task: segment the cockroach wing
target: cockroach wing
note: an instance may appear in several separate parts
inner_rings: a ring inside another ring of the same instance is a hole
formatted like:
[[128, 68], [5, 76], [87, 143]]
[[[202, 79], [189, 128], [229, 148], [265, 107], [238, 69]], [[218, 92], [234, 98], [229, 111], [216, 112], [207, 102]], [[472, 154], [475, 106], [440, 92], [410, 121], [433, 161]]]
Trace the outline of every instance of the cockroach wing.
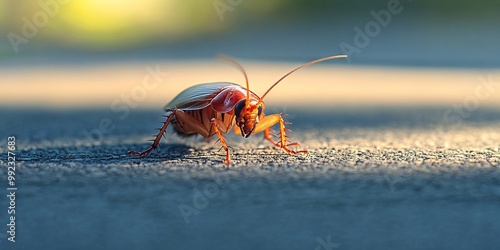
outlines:
[[213, 98], [218, 95], [221, 91], [230, 86], [240, 86], [236, 84], [228, 82], [217, 82], [213, 83], [206, 83], [193, 86], [188, 88], [180, 93], [171, 101], [166, 105], [164, 109], [170, 109], [175, 107], [184, 110], [194, 110], [206, 108], [208, 106], [209, 106]]

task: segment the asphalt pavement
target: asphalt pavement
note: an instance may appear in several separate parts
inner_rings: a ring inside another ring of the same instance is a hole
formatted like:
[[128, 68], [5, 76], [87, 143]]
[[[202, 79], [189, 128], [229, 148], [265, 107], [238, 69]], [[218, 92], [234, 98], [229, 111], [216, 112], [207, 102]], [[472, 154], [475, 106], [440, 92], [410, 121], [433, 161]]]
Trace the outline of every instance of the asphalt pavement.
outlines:
[[[4, 144], [0, 145], [1, 165], [7, 166], [7, 137], [14, 136], [16, 143], [16, 243], [8, 242], [7, 225], [0, 232], [0, 249], [497, 249], [500, 243], [500, 109], [478, 109], [462, 119], [450, 121], [443, 118], [448, 108], [344, 108], [307, 110], [289, 107], [287, 111], [293, 140], [301, 143], [300, 149], [308, 149], [308, 155], [288, 155], [262, 140], [262, 135], [254, 135], [247, 139], [237, 135], [226, 136], [232, 151], [233, 164], [227, 166], [222, 163], [225, 153], [214, 138], [209, 144], [201, 138], [181, 139], [168, 132], [162, 142], [160, 148], [144, 158], [126, 155], [127, 150], [143, 150], [148, 147], [162, 114], [161, 110], [132, 110], [127, 117], [121, 117], [109, 110], [48, 110], [0, 108], [0, 137]], [[4, 189], [0, 205], [1, 224], [8, 224], [7, 169], [3, 166], [0, 170], [0, 180]]]

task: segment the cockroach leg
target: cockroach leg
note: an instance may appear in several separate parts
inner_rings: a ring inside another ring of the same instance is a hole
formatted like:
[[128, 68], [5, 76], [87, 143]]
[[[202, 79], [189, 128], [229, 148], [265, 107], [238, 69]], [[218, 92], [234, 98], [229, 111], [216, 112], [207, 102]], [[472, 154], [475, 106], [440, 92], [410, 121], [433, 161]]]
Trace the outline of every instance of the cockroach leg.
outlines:
[[138, 155], [139, 157], [143, 157], [147, 155], [152, 151], [157, 148], [162, 137], [171, 121], [176, 114], [177, 110], [175, 108], [170, 115], [168, 115], [166, 120], [163, 124], [153, 142], [152, 146], [148, 149], [142, 152], [132, 151], [134, 150], [129, 151], [128, 154], [133, 155]]
[[281, 114], [280, 116], [280, 136], [281, 148], [285, 149], [284, 150], [290, 154], [297, 154], [302, 153], [300, 154], [305, 154], [309, 153], [305, 150], [295, 151], [288, 148], [290, 146], [299, 146], [299, 143], [297, 142], [288, 143], [287, 140], [289, 138], [286, 134], [287, 128], [286, 130], [285, 124], [287, 124], [283, 119]]
[[217, 135], [222, 146], [225, 150], [226, 152], [226, 156], [225, 163], [228, 164], [230, 163], [230, 155], [229, 148], [226, 141], [221, 132], [219, 129], [219, 125], [216, 118], [212, 118], [211, 120], [212, 126], [214, 130], [216, 135]]
[[271, 129], [270, 127], [264, 130], [264, 139], [265, 139], [275, 146], [276, 147], [280, 148], [280, 144], [272, 139], [271, 136]]
[[[274, 114], [266, 116], [261, 118], [254, 131], [254, 133], [258, 133], [264, 131], [264, 138], [269, 141], [274, 145], [283, 149], [288, 153], [291, 154], [307, 153], [307, 150], [295, 151], [288, 148], [290, 146], [297, 146], [300, 144], [296, 142], [294, 143], [288, 143], [287, 139], [286, 130], [287, 130], [285, 126], [286, 122], [283, 120], [283, 116], [280, 114]], [[270, 128], [279, 122], [280, 138], [280, 142], [275, 142], [271, 137]]]

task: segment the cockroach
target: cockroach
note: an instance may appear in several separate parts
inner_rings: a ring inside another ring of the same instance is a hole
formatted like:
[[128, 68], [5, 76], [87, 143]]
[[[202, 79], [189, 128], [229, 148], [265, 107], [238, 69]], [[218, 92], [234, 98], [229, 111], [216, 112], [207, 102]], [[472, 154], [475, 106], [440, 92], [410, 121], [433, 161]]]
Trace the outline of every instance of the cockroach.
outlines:
[[[174, 131], [181, 136], [191, 136], [199, 134], [207, 140], [213, 136], [217, 136], [226, 153], [225, 163], [230, 163], [230, 154], [229, 147], [223, 135], [229, 131], [236, 124], [234, 131], [246, 138], [253, 134], [264, 132], [264, 138], [275, 146], [280, 148], [290, 154], [308, 153], [306, 150], [294, 151], [288, 147], [300, 145], [296, 142], [289, 142], [286, 133], [285, 125], [290, 123], [285, 122], [282, 114], [264, 115], [265, 105], [263, 101], [267, 94], [279, 83], [289, 75], [305, 67], [324, 61], [348, 57], [345, 55], [335, 55], [314, 60], [304, 64], [290, 71], [273, 84], [261, 97], [250, 91], [248, 77], [242, 66], [232, 59], [226, 57], [222, 58], [233, 64], [243, 73], [246, 83], [246, 88], [232, 82], [220, 82], [199, 84], [188, 88], [180, 93], [163, 108], [167, 111], [166, 119], [155, 138], [151, 147], [143, 152], [129, 151], [128, 154], [144, 157], [157, 147], [169, 124], [173, 125]], [[279, 123], [279, 141], [275, 142], [271, 137], [271, 127]]]

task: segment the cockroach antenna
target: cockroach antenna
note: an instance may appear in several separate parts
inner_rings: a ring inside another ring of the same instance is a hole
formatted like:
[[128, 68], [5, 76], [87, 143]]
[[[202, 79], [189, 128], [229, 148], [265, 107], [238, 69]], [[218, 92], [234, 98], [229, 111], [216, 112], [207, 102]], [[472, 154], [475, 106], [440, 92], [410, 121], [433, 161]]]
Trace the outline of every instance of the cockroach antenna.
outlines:
[[320, 62], [336, 59], [343, 58], [347, 58], [347, 55], [333, 55], [335, 56], [331, 56], [318, 59], [311, 61], [300, 66], [292, 70], [286, 74], [282, 77], [269, 88], [260, 98], [260, 100], [258, 104], [260, 104], [262, 103], [265, 96], [279, 83], [284, 79], [295, 72], [303, 68]]
[[246, 84], [246, 89], [247, 93], [245, 106], [248, 107], [249, 105], [250, 92], [249, 85], [248, 77], [245, 70], [244, 69], [236, 60], [228, 56], [224, 55], [218, 55], [217, 58], [224, 60], [235, 66], [237, 68], [242, 72], [245, 78]]

